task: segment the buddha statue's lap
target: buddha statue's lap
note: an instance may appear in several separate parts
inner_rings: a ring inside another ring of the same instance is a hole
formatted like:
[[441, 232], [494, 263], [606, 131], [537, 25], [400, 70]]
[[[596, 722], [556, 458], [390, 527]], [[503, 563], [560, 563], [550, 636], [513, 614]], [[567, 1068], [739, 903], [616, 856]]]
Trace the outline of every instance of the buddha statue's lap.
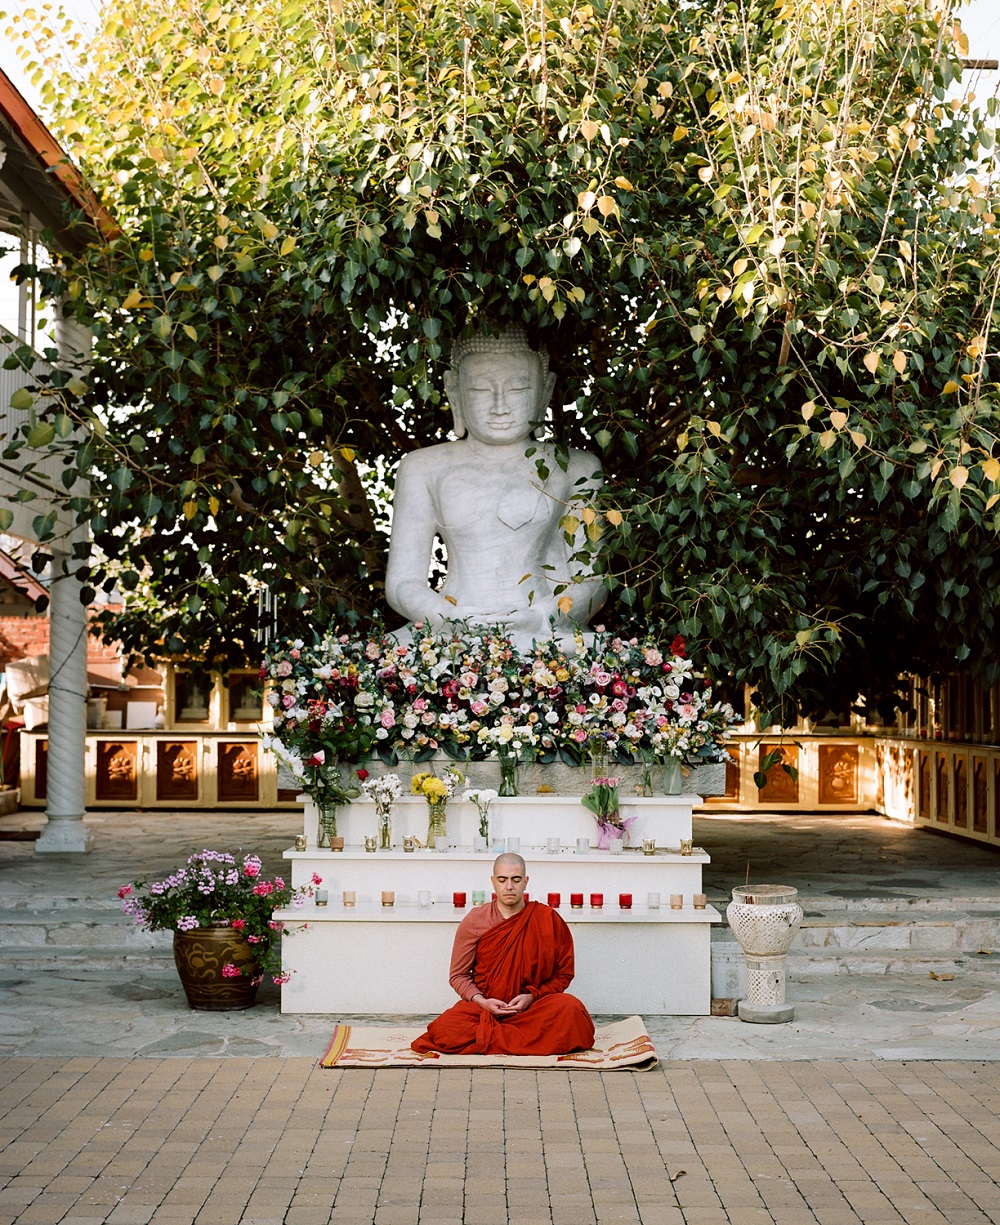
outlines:
[[[422, 449], [404, 458], [397, 477], [386, 588], [389, 604], [409, 619], [445, 632], [454, 621], [505, 626], [519, 647], [555, 633], [568, 647], [607, 595], [600, 580], [577, 562], [559, 524], [564, 515], [582, 506], [601, 484], [600, 464], [593, 455], [573, 449], [563, 468], [548, 445], [531, 442], [532, 430], [542, 422], [553, 384], [545, 356], [529, 349], [522, 332], [509, 332], [497, 337], [479, 337], [456, 345], [446, 383], [458, 440]], [[449, 571], [438, 592], [430, 588], [427, 577], [436, 536], [445, 543]], [[559, 609], [560, 584], [574, 600], [568, 615]], [[533, 444], [534, 456], [524, 454]]]

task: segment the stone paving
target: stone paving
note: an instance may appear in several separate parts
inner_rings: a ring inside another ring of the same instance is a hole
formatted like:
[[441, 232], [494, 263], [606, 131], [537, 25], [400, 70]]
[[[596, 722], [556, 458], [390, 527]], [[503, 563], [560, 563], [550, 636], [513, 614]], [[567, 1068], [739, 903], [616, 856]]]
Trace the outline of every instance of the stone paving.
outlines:
[[[1000, 1222], [1000, 991], [990, 965], [943, 982], [916, 975], [822, 977], [789, 985], [797, 1016], [791, 1026], [750, 1026], [729, 1018], [647, 1018], [662, 1060], [652, 1073], [317, 1069], [333, 1018], [281, 1016], [273, 989], [250, 1013], [190, 1013], [160, 943], [105, 959], [70, 951], [45, 964], [44, 944], [0, 958], [0, 1225], [144, 1225], [149, 1221], [215, 1225], [600, 1225], [616, 1222], [680, 1225]], [[917, 898], [945, 908], [958, 896], [988, 908], [1000, 902], [1000, 858], [990, 851], [867, 817], [747, 819], [713, 814], [696, 820], [696, 839], [714, 855], [707, 891], [719, 896], [744, 879], [749, 857], [752, 879], [805, 884], [826, 909]], [[295, 814], [94, 813], [88, 818], [97, 844], [89, 857], [36, 856], [29, 841], [5, 841], [2, 834], [32, 825], [25, 813], [0, 819], [0, 894], [5, 912], [44, 932], [52, 910], [68, 918], [115, 906], [116, 885], [143, 872], [166, 870], [195, 845], [259, 848], [273, 870], [298, 823]]]

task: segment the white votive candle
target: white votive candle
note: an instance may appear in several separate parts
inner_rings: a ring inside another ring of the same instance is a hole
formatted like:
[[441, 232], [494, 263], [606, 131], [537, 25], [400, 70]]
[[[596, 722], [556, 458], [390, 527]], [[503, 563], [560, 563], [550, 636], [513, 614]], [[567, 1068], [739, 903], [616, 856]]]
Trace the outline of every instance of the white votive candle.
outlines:
[[422, 907], [429, 907], [431, 904], [431, 893], [427, 890], [420, 890], [417, 894], [418, 905]]
[[559, 837], [549, 837], [547, 840], [547, 852], [550, 854], [558, 854], [561, 848], [561, 843]]
[[660, 909], [661, 896], [659, 892], [649, 892], [647, 895], [647, 909]]
[[586, 854], [590, 848], [589, 839], [585, 838], [578, 838], [576, 841], [576, 854]]

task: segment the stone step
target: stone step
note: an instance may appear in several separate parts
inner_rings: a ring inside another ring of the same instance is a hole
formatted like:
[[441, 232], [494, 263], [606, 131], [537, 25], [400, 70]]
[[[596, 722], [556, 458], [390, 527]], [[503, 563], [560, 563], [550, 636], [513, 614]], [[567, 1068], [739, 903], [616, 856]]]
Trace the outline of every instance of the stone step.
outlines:
[[972, 974], [979, 978], [992, 978], [1000, 989], [1000, 954], [950, 954], [919, 950], [823, 950], [817, 955], [816, 951], [793, 948], [786, 960], [786, 971], [789, 981], [805, 981], [835, 975], [858, 977], [911, 976], [915, 978], [946, 975], [961, 977]]
[[106, 949], [127, 952], [168, 947], [173, 939], [170, 933], [145, 931], [118, 909], [78, 905], [44, 910], [26, 908], [0, 911], [0, 959], [7, 960], [13, 950], [35, 949], [88, 950]]
[[801, 924], [792, 948], [817, 956], [858, 951], [902, 951], [967, 954], [1000, 948], [1000, 918], [995, 910], [990, 914], [944, 910], [908, 916], [896, 912], [883, 913], [867, 911], [848, 914], [806, 915]]

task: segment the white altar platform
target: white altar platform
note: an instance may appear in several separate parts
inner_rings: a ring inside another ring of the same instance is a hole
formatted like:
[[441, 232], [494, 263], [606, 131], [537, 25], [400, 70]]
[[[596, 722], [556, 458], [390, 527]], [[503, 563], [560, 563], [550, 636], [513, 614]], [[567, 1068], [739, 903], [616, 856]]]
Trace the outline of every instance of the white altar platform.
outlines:
[[[291, 977], [281, 990], [283, 1013], [431, 1013], [444, 1010], [457, 999], [447, 983], [454, 930], [472, 904], [473, 891], [492, 892], [489, 879], [496, 850], [474, 852], [471, 844], [480, 822], [474, 805], [449, 801], [447, 849], [402, 851], [403, 836], [426, 837], [428, 808], [421, 797], [403, 797], [393, 806], [393, 850], [365, 852], [362, 842], [378, 828], [373, 803], [357, 801], [338, 812], [338, 834], [346, 838], [344, 852], [316, 848], [317, 813], [310, 801], [305, 804], [306, 851], [286, 850], [294, 886], [307, 885], [316, 874], [330, 897], [328, 906], [307, 905], [275, 912], [287, 925], [282, 964]], [[638, 817], [631, 828], [632, 844], [619, 854], [596, 849], [597, 827], [591, 813], [574, 797], [534, 796], [495, 800], [490, 810], [490, 842], [518, 838], [529, 876], [528, 896], [544, 902], [551, 891], [561, 894], [559, 911], [574, 933], [577, 975], [570, 989], [594, 1012], [706, 1016], [710, 1011], [710, 929], [722, 917], [714, 908], [694, 909], [694, 896], [702, 892], [701, 873], [709, 857], [696, 847], [691, 855], [680, 854], [680, 841], [691, 837], [691, 808], [701, 797], [685, 795], [627, 799], [620, 804], [622, 818]], [[656, 854], [642, 854], [641, 841], [654, 838]], [[584, 909], [570, 907], [570, 894], [583, 893]], [[632, 909], [619, 908], [619, 894], [632, 894]], [[356, 906], [343, 906], [344, 890], [356, 893]], [[383, 890], [395, 893], [392, 907], [380, 904]], [[590, 907], [591, 893], [603, 894], [601, 910]], [[466, 893], [466, 907], [454, 907], [454, 892]], [[681, 909], [670, 909], [671, 894], [683, 897]], [[659, 908], [648, 906], [649, 893], [659, 893]], [[430, 904], [418, 905], [420, 891], [430, 893]], [[590, 847], [578, 851], [577, 838], [589, 838]], [[559, 838], [559, 849], [548, 850], [549, 838]]]

